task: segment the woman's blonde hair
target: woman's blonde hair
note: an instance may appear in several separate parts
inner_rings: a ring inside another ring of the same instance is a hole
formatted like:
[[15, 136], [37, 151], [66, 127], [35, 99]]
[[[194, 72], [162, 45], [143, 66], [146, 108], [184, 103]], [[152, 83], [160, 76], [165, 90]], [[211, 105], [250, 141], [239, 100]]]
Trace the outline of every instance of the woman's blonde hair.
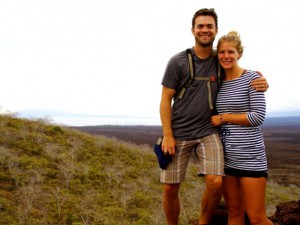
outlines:
[[240, 35], [235, 31], [230, 31], [227, 35], [223, 35], [218, 41], [217, 47], [217, 51], [219, 51], [219, 48], [222, 43], [227, 42], [232, 42], [235, 46], [237, 50], [240, 55], [240, 57], [241, 59], [244, 49], [241, 42]]

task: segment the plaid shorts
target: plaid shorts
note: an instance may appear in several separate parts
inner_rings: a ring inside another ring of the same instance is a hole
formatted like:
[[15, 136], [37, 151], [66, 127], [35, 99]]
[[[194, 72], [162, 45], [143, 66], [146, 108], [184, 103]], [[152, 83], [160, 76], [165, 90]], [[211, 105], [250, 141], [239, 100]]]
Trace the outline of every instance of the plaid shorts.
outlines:
[[172, 184], [177, 183], [181, 183], [185, 178], [186, 173], [189, 161], [193, 152], [195, 157], [194, 162], [197, 167], [198, 171], [198, 175], [204, 175], [208, 174], [213, 175], [224, 175], [224, 156], [222, 143], [219, 134], [213, 134], [202, 138], [193, 140], [183, 141], [176, 140], [176, 152], [172, 160], [169, 164], [165, 170], [161, 170], [161, 174], [160, 181], [163, 183], [167, 183]]

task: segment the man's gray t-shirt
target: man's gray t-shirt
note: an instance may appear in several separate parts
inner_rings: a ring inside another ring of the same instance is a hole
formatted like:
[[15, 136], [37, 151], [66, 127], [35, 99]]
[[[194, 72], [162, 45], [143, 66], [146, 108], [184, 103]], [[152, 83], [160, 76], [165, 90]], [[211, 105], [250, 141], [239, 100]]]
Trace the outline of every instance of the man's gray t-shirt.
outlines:
[[[176, 98], [172, 105], [172, 128], [175, 139], [182, 140], [190, 140], [200, 138], [218, 132], [217, 128], [213, 127], [210, 122], [211, 112], [209, 107], [207, 81], [201, 80], [194, 80], [190, 86], [186, 90], [182, 99]], [[187, 81], [190, 77], [190, 73], [188, 59], [186, 51], [182, 51], [171, 58], [166, 68], [162, 83], [163, 86], [173, 89], [178, 91]], [[199, 59], [194, 53], [193, 48], [192, 50], [195, 67], [195, 77], [211, 77], [211, 89], [213, 106], [215, 103], [218, 89], [217, 78], [217, 56], [212, 56], [206, 59]]]

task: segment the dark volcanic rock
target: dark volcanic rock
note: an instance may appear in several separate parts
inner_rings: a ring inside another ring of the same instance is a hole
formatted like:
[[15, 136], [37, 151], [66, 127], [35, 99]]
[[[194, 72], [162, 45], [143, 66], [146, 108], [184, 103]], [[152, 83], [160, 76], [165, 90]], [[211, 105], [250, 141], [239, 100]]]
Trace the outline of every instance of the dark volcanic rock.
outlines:
[[[269, 218], [274, 224], [275, 225], [300, 225], [300, 200], [296, 201], [292, 201], [284, 203], [280, 203], [276, 206], [276, 210], [275, 214], [271, 217]], [[226, 205], [225, 207], [224, 203], [220, 203], [217, 209], [214, 214], [211, 222], [210, 225], [227, 225], [227, 216], [228, 218], [227, 212]], [[246, 215], [245, 220], [245, 225], [250, 225], [250, 223]], [[198, 225], [198, 221], [193, 221], [189, 224]]]
[[278, 224], [281, 225], [300, 225], [300, 200], [296, 201], [292, 201], [284, 203], [279, 203], [276, 207], [276, 211], [274, 215], [270, 218], [273, 222]]
[[214, 213], [211, 223], [213, 225], [217, 224], [220, 225], [227, 224], [227, 219], [228, 215], [227, 214], [227, 209], [224, 203], [220, 203], [218, 207]]

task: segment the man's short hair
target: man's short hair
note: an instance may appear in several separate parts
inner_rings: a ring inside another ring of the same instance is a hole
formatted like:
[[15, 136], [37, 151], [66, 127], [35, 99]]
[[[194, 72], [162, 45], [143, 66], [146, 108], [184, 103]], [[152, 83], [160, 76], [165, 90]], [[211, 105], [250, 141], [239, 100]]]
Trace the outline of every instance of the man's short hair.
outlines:
[[202, 8], [204, 9], [201, 9], [196, 12], [195, 13], [192, 20], [192, 27], [196, 26], [195, 25], [195, 21], [198, 16], [211, 16], [213, 17], [215, 22], [216, 28], [218, 28], [218, 18], [217, 14], [214, 9], [215, 8], [209, 8], [211, 9], [206, 8]]

